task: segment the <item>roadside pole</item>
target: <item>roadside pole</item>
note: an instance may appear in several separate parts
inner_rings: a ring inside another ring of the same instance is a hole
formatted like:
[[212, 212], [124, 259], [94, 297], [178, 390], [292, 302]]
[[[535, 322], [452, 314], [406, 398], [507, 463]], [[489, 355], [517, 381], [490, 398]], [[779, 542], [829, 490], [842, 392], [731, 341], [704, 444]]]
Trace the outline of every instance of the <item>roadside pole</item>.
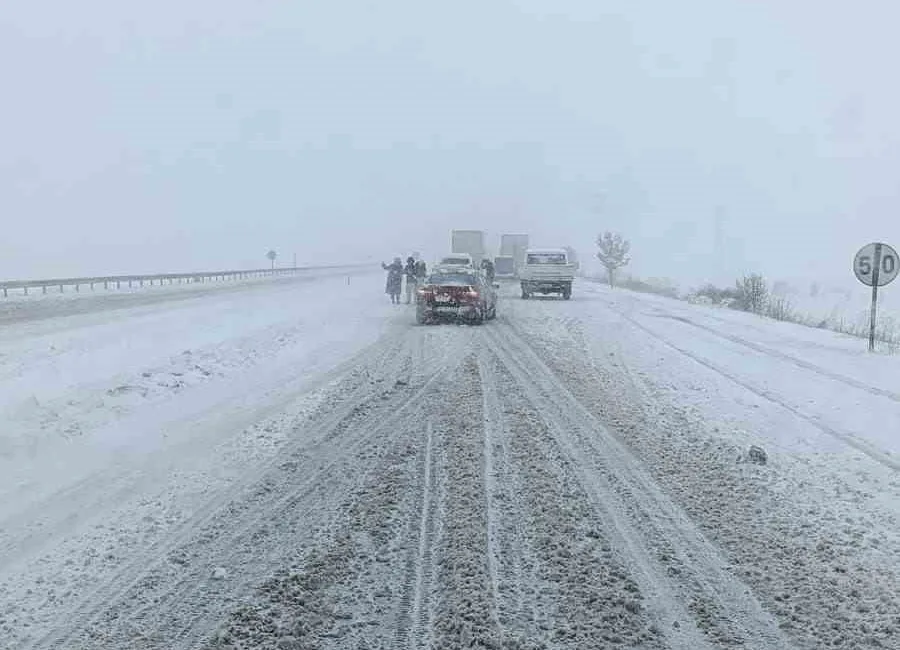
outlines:
[[900, 271], [900, 258], [895, 250], [889, 245], [879, 242], [875, 242], [867, 245], [858, 251], [854, 259], [854, 272], [857, 278], [864, 284], [872, 287], [872, 294], [870, 312], [870, 322], [868, 350], [874, 353], [876, 336], [878, 287], [887, 285], [895, 279]]
[[879, 280], [882, 251], [882, 243], [876, 243], [875, 247], [873, 269], [872, 300], [871, 304], [870, 321], [869, 351], [874, 353], [875, 347], [875, 343], [877, 316], [877, 303]]

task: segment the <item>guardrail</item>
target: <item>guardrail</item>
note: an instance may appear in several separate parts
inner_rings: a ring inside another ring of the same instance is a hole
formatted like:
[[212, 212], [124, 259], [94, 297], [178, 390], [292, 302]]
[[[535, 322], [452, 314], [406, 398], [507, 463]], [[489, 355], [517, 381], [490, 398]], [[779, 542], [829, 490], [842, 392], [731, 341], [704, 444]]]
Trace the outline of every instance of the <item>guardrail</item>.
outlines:
[[65, 287], [74, 287], [75, 292], [80, 292], [82, 286], [94, 290], [101, 285], [105, 289], [140, 286], [149, 285], [196, 283], [245, 279], [259, 277], [291, 275], [318, 270], [354, 269], [373, 265], [370, 264], [353, 264], [347, 265], [314, 266], [202, 272], [141, 275], [99, 276], [95, 277], [57, 278], [38, 280], [6, 281], [0, 283], [0, 289], [4, 297], [8, 297], [10, 291], [21, 290], [27, 296], [30, 289], [40, 289], [43, 295], [47, 293], [48, 288], [58, 288], [60, 293], [64, 292]]

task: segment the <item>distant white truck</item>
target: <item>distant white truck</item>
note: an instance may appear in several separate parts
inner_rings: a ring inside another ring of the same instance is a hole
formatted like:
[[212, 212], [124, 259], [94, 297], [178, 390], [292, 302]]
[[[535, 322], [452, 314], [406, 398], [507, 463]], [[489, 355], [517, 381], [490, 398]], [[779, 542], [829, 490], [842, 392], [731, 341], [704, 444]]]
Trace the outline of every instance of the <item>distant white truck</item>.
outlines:
[[451, 253], [456, 254], [468, 254], [476, 268], [480, 267], [482, 261], [485, 257], [486, 252], [485, 243], [485, 235], [484, 231], [476, 230], [453, 230], [451, 233]]
[[498, 256], [494, 258], [494, 269], [496, 278], [514, 278], [516, 273], [515, 258], [511, 256]]
[[538, 249], [534, 248], [526, 250], [524, 264], [519, 272], [523, 299], [528, 299], [535, 294], [558, 294], [567, 300], [571, 298], [572, 287], [575, 277], [575, 265], [570, 261], [568, 251], [563, 248], [554, 248]]
[[525, 253], [529, 246], [529, 235], [525, 234], [503, 234], [501, 237], [500, 256], [509, 257], [513, 258], [514, 272], [517, 276], [525, 262]]

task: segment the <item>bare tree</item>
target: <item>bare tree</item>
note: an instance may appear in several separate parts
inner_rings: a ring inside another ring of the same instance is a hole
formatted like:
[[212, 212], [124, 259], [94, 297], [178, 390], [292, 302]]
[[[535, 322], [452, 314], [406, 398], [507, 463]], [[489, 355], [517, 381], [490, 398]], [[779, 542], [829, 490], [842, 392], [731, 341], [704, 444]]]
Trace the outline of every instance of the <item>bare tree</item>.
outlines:
[[743, 310], [759, 314], [763, 313], [768, 303], [769, 295], [767, 284], [763, 276], [759, 274], [751, 274], [745, 276], [736, 282], [736, 286], [738, 293], [738, 306]]
[[277, 252], [274, 250], [269, 250], [266, 256], [270, 261], [271, 263], [271, 268], [274, 269], [275, 263], [275, 261], [277, 257]]
[[630, 242], [624, 240], [620, 234], [607, 231], [597, 237], [597, 244], [599, 248], [597, 256], [606, 269], [610, 287], [615, 286], [615, 275], [618, 269], [626, 265], [630, 262], [630, 258], [627, 256], [630, 249]]

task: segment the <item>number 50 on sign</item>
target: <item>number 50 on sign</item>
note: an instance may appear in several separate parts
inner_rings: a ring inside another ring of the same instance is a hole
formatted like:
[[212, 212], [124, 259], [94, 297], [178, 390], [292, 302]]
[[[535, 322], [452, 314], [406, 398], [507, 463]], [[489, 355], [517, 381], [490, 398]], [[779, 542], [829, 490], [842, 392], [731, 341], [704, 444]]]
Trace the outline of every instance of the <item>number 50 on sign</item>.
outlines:
[[897, 253], [891, 246], [881, 243], [872, 243], [863, 247], [856, 255], [854, 261], [854, 271], [858, 279], [867, 286], [885, 286], [894, 280], [900, 272], [900, 258]]

